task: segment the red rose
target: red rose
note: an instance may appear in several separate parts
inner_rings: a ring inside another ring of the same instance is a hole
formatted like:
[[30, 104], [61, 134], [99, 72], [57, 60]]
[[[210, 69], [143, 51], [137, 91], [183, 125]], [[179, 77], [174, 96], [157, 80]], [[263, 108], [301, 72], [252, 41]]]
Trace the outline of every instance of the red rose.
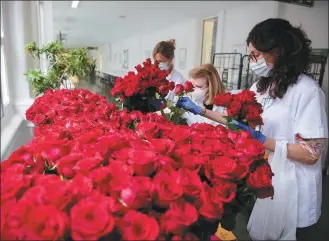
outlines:
[[29, 176], [18, 174], [12, 174], [8, 173], [5, 175], [1, 175], [1, 201], [3, 201], [11, 199], [20, 199], [21, 197], [24, 193], [30, 187], [31, 183], [31, 176]]
[[33, 123], [37, 125], [41, 124], [46, 120], [46, 116], [42, 114], [38, 114], [34, 117], [33, 122]]
[[241, 97], [242, 101], [248, 104], [255, 103], [256, 101], [255, 95], [256, 96], [255, 92], [254, 92], [246, 89], [236, 95], [242, 96]]
[[186, 229], [191, 225], [197, 221], [198, 217], [198, 213], [194, 205], [191, 204], [183, 200], [179, 200], [170, 204], [170, 208], [167, 211], [161, 218], [160, 222], [161, 230], [167, 234], [173, 233], [174, 234], [179, 235], [183, 235]]
[[178, 159], [182, 159], [187, 156], [191, 154], [192, 152], [192, 145], [190, 144], [182, 144], [180, 145], [176, 145], [176, 146], [173, 151], [172, 154], [173, 157]]
[[177, 182], [183, 186], [184, 192], [185, 195], [193, 198], [197, 198], [201, 192], [203, 187], [201, 182], [200, 177], [198, 174], [198, 170], [196, 171], [192, 171], [186, 168], [181, 168], [177, 171], [178, 177], [178, 178]]
[[172, 128], [170, 132], [168, 137], [176, 142], [176, 144], [185, 143], [189, 143], [191, 136], [191, 131], [187, 126], [179, 125], [175, 125], [175, 128]]
[[[180, 163], [178, 163], [180, 167], [189, 169], [190, 170], [197, 173], [200, 169], [204, 163], [206, 159], [206, 157], [204, 156], [189, 154], [185, 154], [187, 155], [181, 156]], [[177, 156], [177, 149], [175, 153]]]
[[220, 200], [221, 202], [228, 203], [232, 201], [235, 197], [237, 186], [234, 182], [228, 181], [224, 179], [215, 179], [213, 183], [213, 187], [209, 194], [211, 200]]
[[[109, 168], [110, 176], [110, 182], [107, 182], [109, 186], [110, 191], [116, 193], [120, 192], [121, 190], [127, 186], [128, 186], [131, 181], [133, 173], [133, 170], [131, 166], [126, 165], [126, 164], [119, 161], [111, 161], [111, 162], [108, 167]], [[106, 185], [106, 178], [104, 181], [104, 185]]]
[[33, 176], [32, 181], [32, 186], [45, 185], [53, 183], [59, 183], [61, 181], [60, 176], [56, 175], [51, 175], [37, 174]]
[[63, 176], [67, 178], [71, 178], [75, 175], [75, 171], [73, 168], [83, 157], [83, 155], [79, 153], [72, 153], [68, 155], [64, 157], [63, 157], [58, 160], [56, 165], [58, 174]]
[[71, 230], [71, 235], [74, 240], [97, 240], [102, 237], [108, 234], [113, 230], [114, 226], [114, 218], [109, 212], [104, 203], [96, 202], [92, 202], [91, 200], [83, 199], [73, 207], [70, 212]]
[[250, 104], [244, 107], [244, 111], [246, 114], [246, 118], [247, 122], [256, 120], [260, 120], [262, 119], [261, 114], [263, 111], [261, 105], [259, 103], [255, 103], [258, 105], [254, 105]]
[[168, 85], [169, 90], [172, 91], [175, 89], [175, 82], [171, 81], [170, 81]]
[[193, 84], [189, 81], [187, 81], [185, 82], [183, 88], [184, 86], [184, 91], [188, 92], [192, 92], [193, 90]]
[[55, 241], [64, 239], [65, 236], [68, 230], [69, 224], [69, 220], [67, 214], [63, 212], [59, 211], [52, 205], [46, 206], [32, 206], [30, 211], [30, 217], [27, 221], [26, 225], [30, 231], [32, 231], [36, 237], [39, 237], [39, 240], [51, 240]]
[[210, 197], [211, 195], [212, 190], [211, 189], [206, 183], [204, 183], [204, 187], [201, 198], [201, 205], [199, 209], [199, 214], [204, 218], [208, 220], [219, 220], [222, 216], [224, 211], [223, 204], [224, 203], [220, 202], [213, 203]]
[[90, 171], [96, 168], [101, 166], [103, 161], [104, 160], [100, 157], [95, 155], [96, 156], [92, 157], [85, 158], [79, 161], [78, 162], [73, 168], [73, 169], [75, 172], [76, 173], [81, 173], [87, 175], [91, 172]]
[[55, 165], [57, 160], [69, 154], [70, 152], [70, 147], [67, 142], [66, 140], [52, 140], [50, 141], [46, 141], [39, 144], [35, 147], [35, 151], [36, 153], [40, 153], [40, 155], [44, 161], [48, 161], [47, 162], [51, 167]]
[[143, 176], [147, 176], [151, 175], [154, 171], [155, 169], [154, 165], [157, 157], [157, 153], [153, 151], [144, 150], [140, 150], [130, 149], [129, 153], [129, 157], [128, 164], [132, 166], [136, 175]]
[[229, 116], [233, 116], [237, 115], [241, 113], [242, 103], [239, 101], [237, 101], [233, 100], [230, 104], [227, 110], [227, 112]]
[[152, 191], [153, 187], [152, 180], [148, 177], [134, 177], [129, 185], [121, 190], [120, 195], [120, 197], [125, 206], [129, 208], [137, 210], [137, 209], [144, 208], [148, 207], [151, 203], [152, 199], [151, 194], [152, 196]]
[[177, 84], [175, 87], [174, 93], [177, 95], [180, 95], [184, 93], [184, 86], [181, 84]]
[[92, 179], [81, 174], [76, 174], [78, 175], [75, 175], [72, 181], [73, 185], [72, 186], [72, 191], [73, 195], [76, 200], [79, 200], [91, 194], [94, 187]]
[[167, 95], [168, 94], [170, 90], [168, 86], [164, 85], [163, 85], [159, 87], [159, 92], [163, 95]]
[[24, 164], [24, 173], [28, 173], [32, 174], [39, 173], [43, 173], [45, 167], [45, 163], [42, 161], [36, 161], [34, 157], [33, 156], [33, 151], [31, 147], [27, 145], [24, 145], [13, 152], [7, 160], [3, 162], [1, 162], [1, 172], [5, 171], [7, 167], [8, 168], [13, 170], [13, 165], [18, 164]]
[[170, 204], [169, 203], [178, 199], [183, 195], [184, 191], [183, 186], [177, 182], [178, 177], [178, 173], [172, 170], [163, 170], [159, 172], [158, 172], [154, 178], [154, 180], [153, 178], [156, 194], [156, 198], [155, 202], [160, 206], [166, 207]]
[[232, 97], [231, 93], [228, 92], [224, 94], [219, 94], [214, 98], [213, 103], [218, 106], [229, 107], [230, 103], [231, 103]]
[[[6, 202], [5, 205], [1, 203], [1, 240], [23, 240], [25, 233], [24, 231], [23, 233], [23, 227], [26, 223], [32, 216], [30, 213], [30, 211], [32, 207], [29, 205], [13, 202], [10, 203]], [[6, 212], [6, 208], [10, 209], [10, 212]]]
[[173, 150], [175, 146], [175, 142], [169, 139], [153, 139], [150, 141], [156, 151], [164, 155], [166, 155], [170, 154]]
[[142, 137], [149, 140], [155, 138], [158, 132], [159, 132], [159, 128], [157, 124], [158, 123], [146, 122], [140, 122], [136, 127], [136, 133], [140, 135]]
[[142, 71], [143, 67], [139, 64], [136, 66], [135, 67], [135, 68], [138, 72]]
[[262, 165], [257, 166], [255, 171], [249, 174], [246, 181], [247, 185], [250, 189], [254, 190], [258, 198], [262, 199], [275, 196], [274, 195], [274, 189], [272, 185], [272, 176], [274, 176], [274, 174], [272, 173], [270, 165], [266, 162], [264, 161]]
[[208, 162], [205, 167], [206, 175], [209, 179], [218, 178], [230, 179], [239, 180], [243, 179], [247, 174], [248, 173], [248, 169], [246, 165], [238, 164], [238, 162], [237, 161], [225, 156], [219, 156]]
[[27, 190], [21, 198], [20, 202], [25, 203], [31, 205], [51, 205], [55, 206], [59, 210], [65, 210], [71, 203], [73, 199], [72, 187], [72, 183], [67, 181], [60, 181], [56, 183], [52, 182], [42, 186], [41, 185], [35, 186]]
[[154, 218], [149, 216], [145, 214], [140, 213], [136, 211], [128, 211], [124, 216], [119, 222], [118, 227], [119, 225], [119, 229], [121, 232], [123, 241], [124, 240], [157, 240], [157, 239], [159, 235], [159, 226], [157, 222]]
[[265, 150], [264, 145], [260, 142], [254, 139], [249, 139], [241, 138], [242, 141], [236, 144], [235, 149], [239, 152], [243, 153], [244, 157], [248, 158], [249, 159], [258, 160], [263, 158], [265, 154]]

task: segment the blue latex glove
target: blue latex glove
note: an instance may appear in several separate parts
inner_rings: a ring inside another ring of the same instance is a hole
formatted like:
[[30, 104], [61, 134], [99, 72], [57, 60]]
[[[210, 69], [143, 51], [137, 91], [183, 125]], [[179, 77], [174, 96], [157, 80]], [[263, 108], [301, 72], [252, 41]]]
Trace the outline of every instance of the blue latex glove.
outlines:
[[202, 108], [194, 103], [193, 103], [191, 99], [187, 97], [183, 97], [177, 102], [177, 106], [194, 114], [199, 115], [201, 114], [202, 110]]
[[261, 133], [262, 132], [257, 131], [242, 123], [235, 120], [232, 120], [232, 123], [238, 127], [249, 132], [250, 132], [253, 137], [254, 138], [261, 142], [262, 143], [264, 143], [266, 139], [266, 136]]
[[149, 100], [151, 101], [149, 102], [151, 106], [152, 106], [157, 110], [159, 110], [162, 106], [164, 102], [162, 100], [156, 99], [151, 99], [153, 100]]

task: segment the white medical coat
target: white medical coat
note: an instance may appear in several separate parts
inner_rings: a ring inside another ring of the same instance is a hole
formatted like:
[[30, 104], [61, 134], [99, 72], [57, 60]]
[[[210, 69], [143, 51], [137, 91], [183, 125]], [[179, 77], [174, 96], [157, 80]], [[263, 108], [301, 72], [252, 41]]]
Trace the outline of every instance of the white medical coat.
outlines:
[[[186, 80], [184, 78], [181, 73], [180, 74], [177, 70], [173, 69], [169, 75], [168, 75], [166, 79], [175, 83], [175, 85], [180, 84], [184, 84]], [[169, 91], [168, 95], [164, 98], [167, 100], [169, 100], [175, 103], [176, 103], [178, 99], [179, 98], [175, 96], [174, 91]]]
[[[257, 92], [256, 83], [250, 88], [256, 93], [256, 97], [259, 103], [263, 105], [264, 111], [262, 115], [264, 125], [261, 130], [263, 134], [276, 140], [285, 140], [292, 144], [296, 144], [296, 135], [298, 134], [303, 138], [311, 139], [312, 138], [328, 138], [328, 133], [327, 118], [325, 110], [325, 95], [314, 80], [303, 74], [299, 76], [298, 81], [295, 85], [289, 87], [283, 98], [269, 99], [268, 92], [262, 95]], [[298, 210], [297, 227], [307, 227], [316, 223], [321, 215], [322, 191], [322, 174], [321, 161], [317, 161], [314, 165], [305, 165], [292, 160], [295, 164], [298, 187]]]

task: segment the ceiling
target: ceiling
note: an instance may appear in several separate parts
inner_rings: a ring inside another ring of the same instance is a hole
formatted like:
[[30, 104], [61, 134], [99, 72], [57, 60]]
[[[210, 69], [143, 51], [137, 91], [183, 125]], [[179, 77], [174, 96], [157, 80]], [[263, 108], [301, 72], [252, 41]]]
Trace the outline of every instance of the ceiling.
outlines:
[[65, 43], [67, 46], [76, 45], [89, 45], [93, 46], [108, 43], [119, 41], [123, 38], [137, 34], [151, 32], [190, 18], [199, 18], [203, 19], [217, 15], [220, 11], [234, 8], [248, 2], [244, 1], [80, 1], [78, 8], [75, 9], [71, 8], [72, 1], [53, 1], [53, 17], [54, 35], [56, 36], [60, 31], [67, 35], [67, 39]]

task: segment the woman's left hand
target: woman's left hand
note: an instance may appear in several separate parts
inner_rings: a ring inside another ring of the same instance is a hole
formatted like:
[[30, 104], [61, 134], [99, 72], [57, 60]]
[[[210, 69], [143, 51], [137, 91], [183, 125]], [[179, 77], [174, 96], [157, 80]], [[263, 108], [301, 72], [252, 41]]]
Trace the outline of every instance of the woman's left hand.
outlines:
[[232, 120], [232, 123], [238, 127], [249, 132], [250, 132], [253, 137], [254, 138], [261, 142], [262, 143], [264, 143], [266, 139], [266, 136], [261, 133], [262, 132], [257, 131], [246, 125], [242, 123], [235, 120]]
[[194, 103], [193, 102], [190, 98], [186, 97], [181, 97], [177, 103], [177, 106], [192, 113], [196, 115], [200, 115], [202, 111], [202, 108]]
[[164, 105], [164, 101], [157, 99], [153, 99], [150, 101], [150, 105], [154, 107], [156, 110], [160, 110], [163, 105]]

